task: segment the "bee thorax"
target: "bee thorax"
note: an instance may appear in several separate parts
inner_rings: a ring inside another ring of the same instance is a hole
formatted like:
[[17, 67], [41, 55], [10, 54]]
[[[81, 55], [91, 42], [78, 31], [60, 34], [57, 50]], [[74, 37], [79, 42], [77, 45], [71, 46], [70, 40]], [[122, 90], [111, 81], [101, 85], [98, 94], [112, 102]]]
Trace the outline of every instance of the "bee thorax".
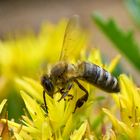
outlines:
[[65, 73], [67, 69], [67, 64], [62, 62], [59, 63], [57, 63], [51, 70], [51, 74], [50, 72], [51, 77], [56, 77], [57, 78], [63, 76], [64, 72]]

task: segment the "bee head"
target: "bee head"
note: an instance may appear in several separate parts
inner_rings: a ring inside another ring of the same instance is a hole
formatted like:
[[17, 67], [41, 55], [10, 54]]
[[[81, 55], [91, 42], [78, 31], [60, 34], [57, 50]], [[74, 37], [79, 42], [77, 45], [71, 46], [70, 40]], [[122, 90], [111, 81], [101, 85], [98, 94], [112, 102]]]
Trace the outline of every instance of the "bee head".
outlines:
[[46, 92], [48, 93], [48, 95], [52, 97], [54, 92], [54, 86], [49, 76], [47, 75], [43, 75], [41, 78], [41, 84]]

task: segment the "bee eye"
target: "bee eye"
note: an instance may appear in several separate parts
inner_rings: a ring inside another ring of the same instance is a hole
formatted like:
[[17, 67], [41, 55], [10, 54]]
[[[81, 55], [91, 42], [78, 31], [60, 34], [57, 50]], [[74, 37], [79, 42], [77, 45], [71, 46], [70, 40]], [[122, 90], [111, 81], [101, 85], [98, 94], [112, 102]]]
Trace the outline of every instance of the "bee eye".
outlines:
[[43, 77], [42, 76], [41, 83], [42, 85], [47, 92], [49, 92], [49, 93], [54, 91], [54, 87], [53, 84], [49, 78]]
[[52, 82], [51, 81], [47, 79], [46, 81], [45, 79], [44, 85], [45, 89], [49, 92], [52, 92], [54, 88]]

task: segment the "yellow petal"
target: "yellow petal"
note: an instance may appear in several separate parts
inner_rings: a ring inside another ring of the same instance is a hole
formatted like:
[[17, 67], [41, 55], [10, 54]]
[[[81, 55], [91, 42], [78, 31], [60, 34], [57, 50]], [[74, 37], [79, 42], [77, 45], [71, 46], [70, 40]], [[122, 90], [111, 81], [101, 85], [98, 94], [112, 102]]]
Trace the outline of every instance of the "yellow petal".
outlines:
[[107, 69], [109, 72], [113, 72], [113, 71], [116, 67], [118, 63], [120, 60], [121, 56], [119, 55], [118, 55], [113, 59], [112, 60]]
[[131, 138], [133, 139], [134, 138], [134, 134], [131, 128], [126, 124], [118, 120], [112, 115], [110, 111], [104, 108], [103, 109], [103, 110], [108, 116], [112, 122], [114, 127], [116, 128], [114, 129], [120, 133], [120, 134], [124, 132], [126, 134]]
[[[21, 131], [25, 131], [24, 132], [36, 134], [36, 135], [40, 133], [39, 132], [36, 128], [32, 127], [28, 127], [23, 125]], [[8, 125], [9, 127], [14, 129], [15, 127], [16, 129], [16, 130], [20, 128], [21, 128], [21, 124], [15, 123], [17, 122], [9, 121], [8, 120]], [[7, 121], [5, 119], [1, 119], [1, 121], [5, 123]]]
[[63, 100], [62, 99], [59, 103], [58, 101], [60, 98], [61, 97], [60, 94], [56, 94], [54, 97], [54, 99], [53, 99], [49, 96], [46, 94], [46, 99], [48, 110], [48, 116], [50, 120], [52, 126], [54, 130], [55, 131], [59, 129], [60, 127], [64, 125], [65, 116], [64, 115], [65, 101]]
[[[28, 78], [23, 78], [26, 80], [24, 80], [17, 78], [15, 80], [18, 85], [19, 87], [20, 85], [20, 89], [24, 90], [28, 93], [34, 98], [43, 103], [43, 99], [42, 92], [40, 94], [41, 88], [42, 88], [40, 84]], [[35, 86], [35, 84], [38, 90], [39, 88], [39, 91], [36, 90]], [[42, 90], [43, 92], [43, 89]]]
[[106, 132], [107, 133], [103, 136], [103, 140], [117, 140], [117, 138], [114, 131], [111, 129], [110, 130]]
[[[47, 61], [48, 62], [52, 63], [56, 63], [59, 59], [62, 46], [64, 38], [64, 34], [67, 23], [67, 21], [65, 20], [63, 20], [59, 22], [57, 26], [53, 26], [53, 25], [49, 23], [45, 24], [42, 26], [42, 30], [39, 36], [40, 38], [40, 44], [42, 44], [43, 45], [45, 49], [44, 48], [44, 52], [43, 57], [44, 55]], [[52, 47], [53, 49], [55, 51], [52, 51]]]
[[1, 102], [0, 107], [0, 114], [4, 106], [7, 101], [7, 99], [5, 99]]
[[17, 140], [23, 140], [23, 139], [18, 133], [14, 133], [14, 137], [15, 136]]
[[88, 61], [89, 61], [97, 65], [102, 66], [101, 54], [100, 53], [99, 49], [93, 48], [90, 53], [89, 58], [88, 56]]
[[68, 138], [71, 132], [73, 125], [73, 121], [72, 116], [71, 114], [67, 121], [63, 131], [62, 135], [64, 139]]
[[42, 125], [42, 140], [46, 140], [49, 139], [50, 140], [52, 138], [53, 140], [53, 137], [51, 136], [53, 136], [51, 128], [49, 122], [46, 120], [45, 120]]
[[41, 127], [42, 123], [44, 119], [45, 115], [39, 104], [36, 104], [38, 103], [27, 94], [23, 91], [21, 91], [21, 95], [25, 103], [26, 107], [32, 118], [36, 126]]
[[85, 121], [80, 127], [79, 129], [74, 131], [74, 133], [70, 136], [70, 140], [81, 140], [85, 133], [87, 126], [87, 121]]

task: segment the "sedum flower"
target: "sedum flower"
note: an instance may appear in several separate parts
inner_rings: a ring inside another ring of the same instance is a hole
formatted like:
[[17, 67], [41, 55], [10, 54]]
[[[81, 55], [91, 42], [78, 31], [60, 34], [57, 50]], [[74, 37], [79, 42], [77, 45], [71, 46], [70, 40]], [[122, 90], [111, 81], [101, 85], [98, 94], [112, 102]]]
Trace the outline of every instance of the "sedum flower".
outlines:
[[[41, 67], [45, 66], [49, 61], [49, 63], [53, 63], [57, 61], [59, 57], [60, 52], [63, 40], [64, 33], [67, 22], [66, 20], [62, 20], [55, 26], [49, 23], [43, 25], [39, 34], [37, 36], [33, 33], [28, 33], [27, 35], [21, 36], [17, 36], [16, 38], [12, 38], [2, 41], [0, 41], [0, 70], [1, 80], [5, 82], [4, 83], [0, 85], [0, 89], [2, 89], [4, 85], [6, 89], [8, 83], [9, 83], [11, 87], [12, 82], [16, 76], [21, 76], [26, 75], [32, 77], [37, 77], [40, 72]], [[53, 46], [53, 50], [52, 52], [52, 48]]]
[[[18, 139], [35, 139], [39, 140], [54, 139], [69, 139], [73, 140], [90, 139], [96, 138], [96, 135], [94, 134], [94, 130], [91, 129], [91, 123], [89, 119], [89, 115], [92, 110], [92, 105], [95, 100], [96, 102], [95, 93], [95, 88], [94, 88], [88, 84], [83, 82], [85, 86], [89, 93], [89, 98], [87, 102], [80, 108], [75, 111], [77, 112], [73, 112], [76, 104], [77, 99], [83, 94], [80, 89], [74, 86], [70, 92], [74, 97], [71, 101], [65, 100], [67, 101], [61, 100], [59, 103], [58, 100], [60, 99], [61, 95], [60, 93], [55, 94], [53, 98], [53, 99], [49, 96], [46, 93], [46, 99], [48, 111], [47, 113], [44, 109], [44, 104], [42, 94], [43, 89], [39, 81], [34, 80], [30, 78], [24, 77], [22, 79], [18, 78], [15, 79], [17, 85], [19, 89], [23, 89], [20, 92], [20, 93], [24, 101], [27, 111], [25, 111], [25, 115], [23, 115], [21, 120], [21, 124], [12, 121], [8, 121], [8, 123], [9, 127], [13, 130], [14, 134], [14, 136]], [[99, 65], [103, 65], [101, 63], [100, 53], [99, 50], [95, 49], [94, 48], [88, 58], [88, 61], [91, 61]], [[120, 57], [116, 57], [109, 66], [105, 66], [106, 70], [107, 69], [116, 65]], [[5, 121], [4, 118], [2, 121], [6, 122]], [[95, 115], [91, 117], [93, 118]]]
[[120, 114], [120, 118], [119, 119], [113, 115], [110, 111], [110, 110], [104, 108], [103, 111], [107, 114], [109, 118], [112, 122], [113, 128], [113, 130], [115, 134], [117, 139], [133, 139], [137, 140], [140, 139], [139, 130], [140, 132], [140, 103], [139, 105], [140, 97], [140, 89], [137, 87], [136, 86], [132, 80], [125, 75], [121, 75], [119, 79], [120, 80], [120, 84], [121, 90], [119, 96], [113, 95], [115, 97], [113, 97], [116, 103], [116, 105], [119, 109]]
[[[8, 119], [7, 121], [8, 116], [6, 110], [7, 101], [5, 98], [0, 104], [0, 117], [1, 115], [0, 124], [0, 139], [5, 140], [15, 140], [15, 138], [12, 133], [12, 132], [9, 127], [8, 124]], [[5, 122], [2, 122], [1, 118], [2, 120], [2, 118], [6, 118]]]
[[39, 139], [43, 140], [50, 139], [64, 139], [79, 140], [83, 138], [81, 137], [91, 137], [90, 135], [88, 136], [84, 136], [87, 129], [87, 126], [88, 122], [85, 117], [83, 118], [77, 113], [73, 113], [75, 106], [76, 101], [75, 100], [67, 101], [62, 100], [58, 103], [58, 99], [60, 99], [60, 95], [59, 93], [55, 95], [53, 99], [50, 96], [46, 95], [47, 106], [48, 108], [48, 112], [47, 114], [44, 110], [42, 106], [43, 102], [42, 93], [42, 86], [36, 81], [32, 79], [28, 78], [24, 78], [23, 80], [21, 79], [16, 79], [16, 81], [23, 89], [20, 93], [23, 99], [28, 112], [29, 113], [24, 113], [27, 115], [22, 116], [22, 124], [14, 123], [16, 122], [8, 121], [8, 123], [9, 127], [13, 129], [14, 133], [14, 136], [18, 139]]
[[[23, 107], [22, 102], [20, 98], [17, 93], [18, 92], [14, 83], [15, 76], [16, 77], [25, 76], [33, 77], [36, 79], [38, 79], [42, 73], [47, 72], [48, 67], [53, 64], [57, 62], [59, 59], [62, 46], [64, 38], [65, 29], [67, 24], [67, 20], [62, 20], [56, 25], [54, 25], [50, 23], [43, 24], [40, 31], [37, 36], [35, 33], [28, 33], [27, 35], [21, 36], [16, 36], [15, 38], [11, 38], [3, 41], [0, 41], [0, 101], [8, 95], [9, 100], [8, 101], [9, 117], [12, 118], [14, 117], [17, 120], [22, 112], [23, 114], [22, 107]], [[84, 39], [84, 31], [81, 35], [83, 34], [83, 41], [82, 41], [84, 48], [86, 45], [86, 39]], [[16, 110], [12, 110], [11, 106], [13, 106]], [[82, 47], [80, 43], [78, 48]], [[12, 95], [8, 94], [11, 93]]]
[[[81, 84], [86, 88], [89, 93], [89, 97], [87, 102], [80, 108], [73, 112], [75, 107], [76, 101], [82, 96], [83, 92], [75, 85], [70, 92], [74, 97], [72, 100], [68, 101], [68, 99], [64, 100], [59, 101], [61, 95], [58, 93], [54, 95], [53, 99], [46, 94], [46, 99], [48, 111], [47, 113], [44, 109], [44, 104], [42, 94], [43, 89], [40, 82], [26, 77], [34, 77], [34, 79], [37, 79], [36, 72], [37, 74], [40, 70], [41, 65], [46, 73], [59, 59], [59, 58], [64, 37], [64, 34], [67, 22], [65, 20], [61, 22], [56, 26], [51, 25], [53, 24], [47, 24], [47, 26], [43, 26], [41, 31], [39, 35], [37, 36], [30, 34], [28, 36], [19, 38], [15, 40], [11, 40], [0, 43], [0, 63], [1, 69], [0, 71], [3, 78], [12, 86], [17, 89], [17, 85], [21, 89], [20, 94], [24, 102], [26, 107], [25, 112], [21, 119], [21, 123], [17, 123], [9, 120], [7, 124], [10, 130], [11, 129], [15, 138], [19, 140], [26, 139], [35, 139], [39, 140], [54, 139], [69, 139], [73, 140], [88, 139], [95, 139], [99, 137], [99, 139], [103, 132], [99, 130], [96, 130], [97, 126], [104, 127], [102, 122], [103, 122], [104, 117], [101, 111], [102, 105], [98, 104], [93, 107], [95, 111], [92, 111], [92, 104], [96, 102], [100, 102], [103, 98], [96, 95], [98, 89], [90, 85], [85, 82], [80, 81]], [[86, 52], [87, 40], [87, 36], [81, 33], [82, 37], [81, 40], [81, 44], [76, 44], [79, 49], [73, 53], [76, 55], [77, 51], [80, 55], [79, 57], [81, 61], [85, 60], [103, 67], [109, 71], [112, 72], [119, 60], [120, 56], [114, 58], [110, 65], [103, 65], [100, 52], [98, 49], [91, 49]], [[113, 131], [110, 130], [106, 136], [111, 135], [113, 138], [114, 134]], [[1, 121], [6, 123], [8, 119], [2, 119]], [[28, 76], [21, 79], [16, 77], [21, 77], [24, 75]], [[77, 58], [72, 61], [76, 63]], [[16, 84], [12, 81], [16, 80]], [[97, 114], [98, 118], [97, 119], [95, 113]], [[7, 62], [4, 60], [7, 59]], [[88, 115], [91, 114], [91, 117]], [[6, 87], [6, 83], [4, 86]]]

